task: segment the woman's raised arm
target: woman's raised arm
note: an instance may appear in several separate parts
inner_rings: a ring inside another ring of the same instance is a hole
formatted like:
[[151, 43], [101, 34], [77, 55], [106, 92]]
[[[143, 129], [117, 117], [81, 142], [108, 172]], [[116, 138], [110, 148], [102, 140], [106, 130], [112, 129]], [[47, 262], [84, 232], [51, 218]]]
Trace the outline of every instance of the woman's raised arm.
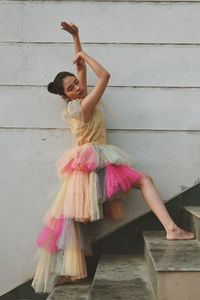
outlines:
[[[75, 55], [82, 51], [82, 47], [80, 41], [79, 34], [79, 30], [77, 26], [71, 22], [69, 23], [62, 21], [61, 22], [62, 30], [64, 30], [68, 32], [72, 35], [73, 39], [74, 47], [74, 51]], [[77, 76], [84, 90], [86, 95], [87, 95], [87, 67], [85, 62], [83, 61], [85, 60], [79, 60], [77, 64], [76, 65]]]
[[93, 70], [98, 78], [98, 79], [94, 87], [90, 93], [81, 101], [81, 106], [84, 113], [87, 116], [92, 113], [93, 110], [97, 103], [100, 99], [108, 83], [110, 76], [109, 72], [99, 63], [94, 59], [90, 56], [84, 52], [83, 53], [82, 51], [77, 54], [73, 60], [73, 63], [77, 63], [78, 60], [83, 59]]

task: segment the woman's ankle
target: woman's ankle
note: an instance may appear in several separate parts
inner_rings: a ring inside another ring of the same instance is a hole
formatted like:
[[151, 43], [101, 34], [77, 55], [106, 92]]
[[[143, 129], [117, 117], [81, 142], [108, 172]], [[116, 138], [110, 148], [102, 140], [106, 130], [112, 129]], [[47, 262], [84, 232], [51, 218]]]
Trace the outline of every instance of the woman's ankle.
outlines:
[[181, 229], [175, 224], [176, 223], [167, 225], [165, 229], [167, 233], [171, 233], [175, 232], [179, 229]]

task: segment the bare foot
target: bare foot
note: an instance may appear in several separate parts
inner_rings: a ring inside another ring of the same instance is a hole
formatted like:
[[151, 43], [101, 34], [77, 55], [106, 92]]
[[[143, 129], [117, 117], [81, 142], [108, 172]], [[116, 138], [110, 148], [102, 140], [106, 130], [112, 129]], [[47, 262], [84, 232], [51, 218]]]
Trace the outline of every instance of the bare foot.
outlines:
[[182, 229], [177, 226], [177, 227], [167, 232], [166, 238], [169, 240], [187, 240], [194, 239], [195, 237], [193, 233], [189, 232], [186, 231]]
[[61, 285], [65, 283], [68, 283], [73, 282], [71, 278], [71, 276], [59, 276], [59, 280], [57, 282], [55, 286], [57, 286]]

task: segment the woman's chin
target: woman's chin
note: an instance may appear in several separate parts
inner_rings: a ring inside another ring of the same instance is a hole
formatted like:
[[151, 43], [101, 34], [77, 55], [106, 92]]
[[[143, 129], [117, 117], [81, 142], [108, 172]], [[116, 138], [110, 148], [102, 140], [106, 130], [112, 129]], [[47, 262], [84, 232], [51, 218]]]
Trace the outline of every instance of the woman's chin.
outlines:
[[77, 94], [76, 99], [82, 99], [83, 95], [78, 95]]
[[82, 93], [81, 96], [79, 96], [80, 99], [84, 99], [87, 95], [84, 91], [83, 95]]

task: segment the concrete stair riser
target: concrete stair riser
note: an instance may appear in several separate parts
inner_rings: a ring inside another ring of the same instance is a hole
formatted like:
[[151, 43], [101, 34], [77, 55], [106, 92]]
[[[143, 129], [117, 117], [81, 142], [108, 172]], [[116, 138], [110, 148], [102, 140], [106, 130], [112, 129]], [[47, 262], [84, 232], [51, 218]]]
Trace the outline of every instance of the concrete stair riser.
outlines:
[[199, 207], [195, 206], [194, 207], [190, 206], [188, 206], [184, 208], [182, 214], [182, 223], [184, 227], [188, 230], [192, 231], [195, 235], [196, 239], [197, 239], [200, 241], [200, 206]]
[[157, 290], [157, 271], [156, 273], [155, 268], [153, 264], [152, 257], [151, 259], [150, 254], [146, 246], [144, 248], [144, 259], [146, 266], [148, 274], [148, 276], [150, 283], [151, 284], [154, 297], [156, 300]]
[[200, 284], [199, 286], [200, 278], [200, 244], [198, 240], [188, 241], [167, 241], [165, 237], [165, 232], [144, 232], [145, 248], [145, 260], [153, 288], [154, 294], [156, 300], [171, 300], [175, 299], [188, 300], [197, 300], [197, 296], [200, 294]]

